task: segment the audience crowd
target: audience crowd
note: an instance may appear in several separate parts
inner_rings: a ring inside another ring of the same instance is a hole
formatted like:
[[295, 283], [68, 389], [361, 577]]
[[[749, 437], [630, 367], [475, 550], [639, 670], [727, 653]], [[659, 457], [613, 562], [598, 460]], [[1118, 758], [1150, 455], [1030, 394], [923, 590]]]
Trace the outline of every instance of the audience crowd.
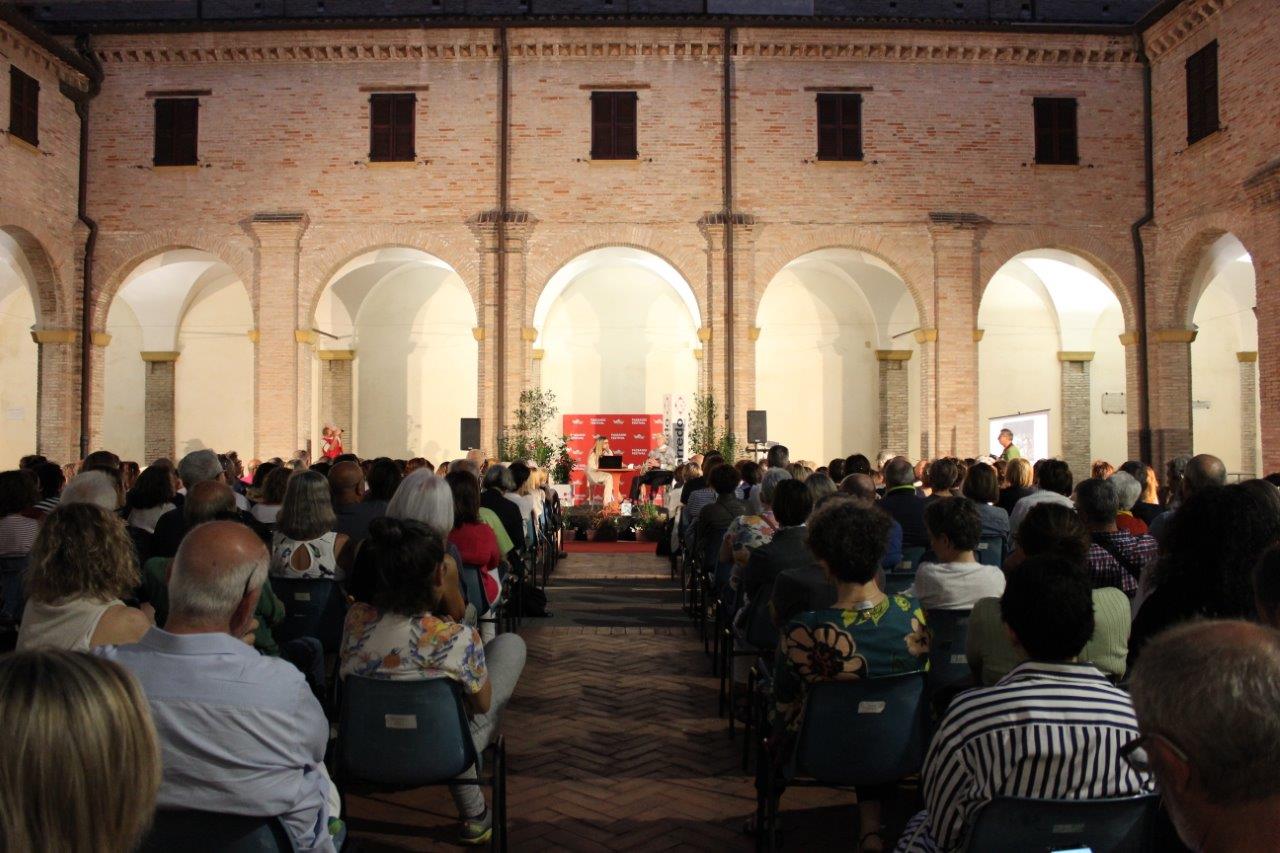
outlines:
[[[858, 785], [857, 850], [963, 850], [984, 808], [1001, 799], [1099, 800], [1159, 794], [1166, 850], [1280, 850], [1280, 477], [1232, 483], [1221, 460], [1205, 454], [1171, 460], [1162, 479], [1143, 461], [1095, 462], [1082, 480], [1061, 460], [1028, 461], [1010, 443], [1001, 458], [912, 460], [890, 453], [813, 462], [792, 460], [785, 445], [772, 445], [763, 460], [728, 461], [716, 452], [693, 455], [658, 493], [669, 519], [672, 560], [683, 560], [698, 620], [724, 626], [728, 715], [755, 724], [760, 803], [779, 797], [795, 770], [822, 683], [918, 679], [929, 732], [915, 787], [898, 778]], [[0, 846], [7, 850], [129, 851], [145, 838], [157, 810], [189, 809], [278, 820], [299, 851], [337, 851], [345, 842], [340, 775], [330, 771], [345, 682], [450, 680], [477, 756], [493, 743], [526, 661], [520, 634], [500, 631], [502, 608], [521, 586], [530, 545], [547, 539], [561, 497], [536, 464], [469, 458], [440, 463], [334, 454], [313, 465], [305, 453], [258, 462], [202, 450], [142, 467], [102, 450], [70, 469], [34, 455], [0, 476], [0, 623], [15, 650], [0, 658], [0, 719], [15, 738], [0, 758]], [[462, 844], [485, 844], [494, 833], [494, 816], [474, 765], [450, 782]], [[314, 595], [341, 604], [341, 636], [296, 635], [294, 606]], [[764, 805], [744, 829], [763, 838], [773, 829]]]

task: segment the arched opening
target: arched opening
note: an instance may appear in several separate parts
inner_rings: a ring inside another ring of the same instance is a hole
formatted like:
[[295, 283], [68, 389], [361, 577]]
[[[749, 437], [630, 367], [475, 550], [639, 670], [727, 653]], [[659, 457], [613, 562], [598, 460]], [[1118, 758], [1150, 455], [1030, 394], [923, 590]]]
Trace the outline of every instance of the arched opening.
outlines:
[[365, 456], [424, 457], [435, 461], [458, 456], [459, 419], [478, 414], [478, 345], [472, 330], [477, 326], [476, 307], [464, 282], [449, 264], [419, 249], [389, 248], [364, 253], [339, 269], [321, 294], [314, 315], [318, 358], [313, 371], [313, 438], [318, 448], [322, 426], [331, 423], [345, 430], [344, 446]]
[[1192, 323], [1197, 332], [1191, 351], [1193, 450], [1197, 453], [1211, 453], [1222, 458], [1228, 471], [1246, 478], [1258, 475], [1261, 456], [1257, 359], [1258, 339], [1255, 270], [1249, 253], [1236, 237], [1225, 233], [1210, 246], [1193, 277]]
[[919, 360], [913, 331], [920, 327], [916, 304], [904, 281], [882, 259], [865, 252], [839, 248], [814, 251], [789, 262], [769, 283], [757, 308], [756, 405], [767, 412], [769, 438], [787, 443], [793, 458], [825, 462], [857, 452], [872, 457], [883, 449], [913, 455], [919, 448], [919, 411], [913, 403], [919, 396]]
[[21, 456], [35, 452], [37, 447], [38, 348], [31, 334], [38, 320], [38, 283], [32, 264], [39, 261], [29, 257], [16, 235], [0, 228], [0, 454], [4, 467], [14, 467]]
[[630, 247], [608, 247], [585, 252], [560, 268], [547, 283], [535, 306], [533, 324], [537, 334], [534, 347], [541, 355], [541, 386], [555, 392], [561, 413], [662, 413], [665, 394], [691, 394], [697, 390], [697, 354], [701, 346], [697, 334], [702, 318], [691, 286], [671, 264], [654, 254]]
[[111, 338], [105, 357], [102, 444], [126, 458], [150, 463], [149, 457], [168, 452], [165, 424], [172, 419], [173, 452], [179, 456], [197, 449], [236, 450], [246, 456], [253, 451], [254, 370], [253, 311], [245, 285], [228, 265], [207, 252], [186, 248], [164, 251], [134, 267], [114, 297], [107, 316], [107, 331]]
[[[992, 434], [992, 419], [1043, 411], [1048, 411], [1048, 433], [1040, 438], [1040, 445], [1024, 447], [1029, 458], [1059, 457], [1082, 469], [1093, 459], [1105, 459], [1117, 465], [1128, 458], [1125, 353], [1120, 337], [1126, 329], [1122, 306], [1100, 270], [1078, 255], [1057, 249], [1039, 249], [1018, 254], [999, 269], [985, 287], [978, 313], [979, 411], [980, 452], [997, 454], [1001, 451]], [[1085, 470], [1074, 470], [1076, 477], [1088, 476]]]

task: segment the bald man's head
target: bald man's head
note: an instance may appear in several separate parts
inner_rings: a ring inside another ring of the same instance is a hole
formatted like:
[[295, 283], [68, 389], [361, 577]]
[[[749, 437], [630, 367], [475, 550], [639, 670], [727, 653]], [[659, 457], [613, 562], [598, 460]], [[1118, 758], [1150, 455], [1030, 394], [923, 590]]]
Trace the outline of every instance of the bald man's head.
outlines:
[[867, 501], [874, 501], [876, 496], [875, 486], [873, 478], [866, 474], [857, 473], [849, 475], [843, 479], [840, 485], [841, 491], [853, 497]]
[[1210, 487], [1226, 485], [1226, 468], [1222, 460], [1215, 456], [1207, 454], [1201, 454], [1193, 457], [1188, 464], [1183, 481], [1188, 495]]
[[212, 521], [195, 527], [183, 539], [173, 562], [169, 592], [171, 622], [165, 626], [171, 630], [198, 627], [240, 635], [251, 618], [262, 585], [266, 580], [269, 562], [267, 550], [256, 534], [242, 523], [228, 521]]
[[189, 528], [235, 512], [236, 506], [234, 494], [229, 486], [219, 480], [207, 480], [195, 484], [189, 489], [183, 508], [183, 515]]
[[352, 461], [344, 461], [336, 464], [329, 471], [328, 478], [333, 498], [335, 504], [347, 504], [359, 502], [362, 496], [362, 487], [365, 479], [363, 470], [360, 465]]

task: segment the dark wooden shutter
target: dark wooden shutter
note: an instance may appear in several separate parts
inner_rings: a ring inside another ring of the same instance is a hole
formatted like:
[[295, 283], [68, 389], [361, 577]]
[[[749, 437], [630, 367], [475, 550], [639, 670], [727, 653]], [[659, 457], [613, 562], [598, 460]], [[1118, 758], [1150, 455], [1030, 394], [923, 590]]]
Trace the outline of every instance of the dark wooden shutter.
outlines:
[[855, 94], [822, 93], [817, 95], [817, 157], [822, 160], [861, 160], [863, 156], [861, 133], [861, 95]]
[[159, 166], [196, 165], [198, 161], [198, 125], [199, 103], [198, 98], [158, 98], [155, 102], [155, 147], [153, 159], [154, 164]]
[[39, 82], [12, 65], [10, 71], [10, 133], [32, 145], [38, 145], [38, 116]]
[[634, 159], [638, 156], [637, 137], [637, 114], [638, 94], [633, 91], [618, 92], [593, 92], [591, 96], [592, 159]]
[[1042, 164], [1077, 164], [1079, 160], [1078, 154], [1077, 101], [1073, 98], [1035, 98], [1034, 103], [1035, 150], [1035, 162]]
[[375, 94], [370, 96], [370, 160], [377, 162], [412, 161], [416, 158], [415, 141], [416, 96], [411, 93], [391, 94]]
[[1217, 41], [1210, 43], [1187, 59], [1186, 69], [1188, 135], [1188, 145], [1219, 130], [1218, 75]]

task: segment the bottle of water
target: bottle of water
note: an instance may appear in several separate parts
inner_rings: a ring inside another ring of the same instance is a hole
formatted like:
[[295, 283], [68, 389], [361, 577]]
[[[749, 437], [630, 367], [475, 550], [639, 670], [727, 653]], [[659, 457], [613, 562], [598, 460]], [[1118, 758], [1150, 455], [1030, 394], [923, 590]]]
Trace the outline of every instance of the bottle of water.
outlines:
[[632, 503], [628, 498], [621, 503], [620, 511], [623, 516], [631, 516], [633, 507]]

